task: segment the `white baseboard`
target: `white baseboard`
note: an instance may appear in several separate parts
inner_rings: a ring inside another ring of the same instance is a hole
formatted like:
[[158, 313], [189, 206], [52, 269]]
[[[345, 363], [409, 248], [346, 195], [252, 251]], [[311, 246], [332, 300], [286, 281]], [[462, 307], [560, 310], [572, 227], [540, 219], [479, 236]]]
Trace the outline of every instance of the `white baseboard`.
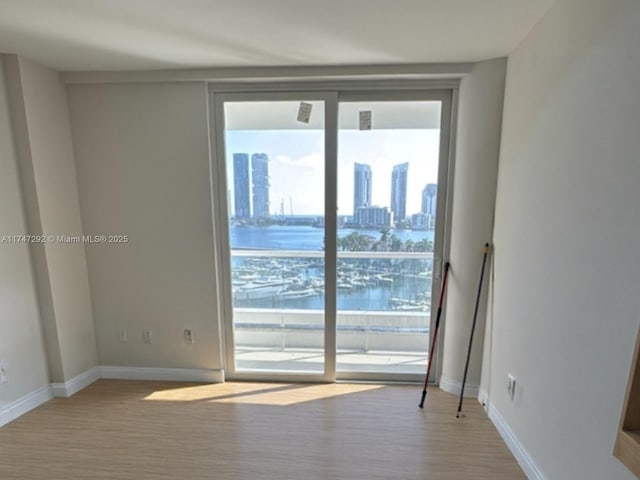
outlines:
[[63, 383], [52, 383], [51, 386], [52, 392], [54, 397], [68, 398], [96, 381], [100, 378], [100, 372], [98, 367], [94, 367]]
[[477, 396], [478, 401], [487, 413], [488, 415], [489, 409], [489, 395], [487, 391], [482, 389], [480, 389], [478, 393], [478, 398]]
[[[459, 396], [462, 388], [462, 383], [456, 380], [446, 377], [442, 376], [440, 380], [439, 387], [442, 390], [449, 393], [454, 394]], [[467, 383], [465, 385], [464, 398], [477, 398], [479, 393], [479, 386]]]
[[41, 405], [54, 397], [60, 397], [67, 398], [85, 388], [100, 378], [109, 379], [148, 380], [221, 383], [225, 382], [224, 370], [188, 369], [132, 367], [104, 366], [99, 366], [90, 369], [63, 383], [53, 383], [42, 387], [0, 408], [0, 427], [14, 420], [33, 409]]
[[192, 369], [170, 368], [134, 367], [108, 366], [99, 366], [100, 378], [109, 379], [136, 380], [178, 381], [189, 382], [199, 382], [224, 383], [225, 379], [223, 370]]
[[46, 385], [10, 403], [5, 407], [0, 409], [0, 427], [14, 420], [33, 409], [38, 407], [52, 398], [52, 393], [49, 385]]
[[546, 480], [546, 478], [527, 451], [521, 443], [497, 409], [491, 404], [488, 403], [488, 416], [494, 425], [523, 470], [529, 480]]

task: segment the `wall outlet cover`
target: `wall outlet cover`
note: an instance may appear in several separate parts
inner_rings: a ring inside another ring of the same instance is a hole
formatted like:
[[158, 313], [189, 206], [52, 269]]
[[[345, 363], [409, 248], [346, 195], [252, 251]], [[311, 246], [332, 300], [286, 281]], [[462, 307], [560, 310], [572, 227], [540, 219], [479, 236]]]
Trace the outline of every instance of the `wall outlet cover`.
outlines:
[[1, 364], [0, 362], [0, 385], [8, 383], [8, 374], [7, 372], [8, 368], [6, 363], [2, 362]]
[[194, 337], [192, 329], [188, 328], [185, 328], [183, 333], [184, 335], [185, 342], [189, 344], [193, 344], [194, 342]]
[[515, 394], [516, 385], [516, 381], [515, 377], [511, 374], [508, 374], [507, 379], [507, 392], [510, 399], [510, 400], [514, 400]]

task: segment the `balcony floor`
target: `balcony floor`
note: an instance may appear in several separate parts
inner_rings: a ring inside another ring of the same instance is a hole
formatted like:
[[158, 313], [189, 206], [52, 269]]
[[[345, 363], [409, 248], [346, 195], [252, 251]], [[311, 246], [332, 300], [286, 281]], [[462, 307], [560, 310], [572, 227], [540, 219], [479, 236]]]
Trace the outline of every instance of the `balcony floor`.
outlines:
[[[302, 348], [298, 347], [282, 349], [265, 347], [252, 347], [238, 346], [235, 351], [237, 371], [282, 372], [320, 373], [323, 369], [324, 353], [322, 349], [316, 348]], [[337, 354], [337, 370], [341, 372], [356, 372], [396, 374], [425, 374], [427, 361], [427, 352], [419, 352], [379, 351], [373, 350], [366, 351], [361, 350], [339, 350]]]

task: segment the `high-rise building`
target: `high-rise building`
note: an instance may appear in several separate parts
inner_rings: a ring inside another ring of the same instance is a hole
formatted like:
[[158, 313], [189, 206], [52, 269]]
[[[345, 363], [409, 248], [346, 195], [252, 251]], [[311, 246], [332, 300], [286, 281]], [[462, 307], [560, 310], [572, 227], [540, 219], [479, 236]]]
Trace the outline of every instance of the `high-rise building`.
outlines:
[[233, 153], [233, 160], [234, 186], [234, 210], [236, 219], [250, 218], [250, 198], [249, 175], [249, 155], [245, 153]]
[[371, 206], [372, 182], [372, 176], [371, 167], [366, 164], [354, 163], [354, 201], [353, 210], [355, 215], [358, 208]]
[[423, 213], [419, 213], [411, 215], [411, 228], [418, 230], [426, 230], [430, 228], [431, 215]]
[[427, 184], [422, 192], [422, 205], [421, 212], [425, 214], [435, 215], [436, 209], [437, 184]]
[[252, 174], [253, 198], [253, 215], [254, 219], [269, 218], [269, 186], [268, 164], [269, 160], [267, 155], [263, 153], [256, 153], [251, 156]]
[[391, 211], [393, 214], [394, 221], [399, 222], [405, 220], [406, 216], [407, 181], [409, 163], [404, 163], [393, 166], [391, 185]]
[[354, 222], [357, 226], [362, 227], [376, 228], [381, 227], [391, 227], [392, 215], [387, 207], [371, 206], [367, 206], [365, 207], [358, 207], [355, 212], [354, 217]]

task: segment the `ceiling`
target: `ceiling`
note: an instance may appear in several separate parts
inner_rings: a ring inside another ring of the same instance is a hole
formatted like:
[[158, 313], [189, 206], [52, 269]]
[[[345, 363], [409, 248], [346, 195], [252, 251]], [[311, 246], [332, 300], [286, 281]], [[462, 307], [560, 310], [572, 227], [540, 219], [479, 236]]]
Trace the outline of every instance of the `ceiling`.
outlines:
[[400, 64], [475, 61], [508, 55], [556, 0], [0, 0], [0, 52], [16, 53], [59, 70], [138, 70], [238, 66]]

